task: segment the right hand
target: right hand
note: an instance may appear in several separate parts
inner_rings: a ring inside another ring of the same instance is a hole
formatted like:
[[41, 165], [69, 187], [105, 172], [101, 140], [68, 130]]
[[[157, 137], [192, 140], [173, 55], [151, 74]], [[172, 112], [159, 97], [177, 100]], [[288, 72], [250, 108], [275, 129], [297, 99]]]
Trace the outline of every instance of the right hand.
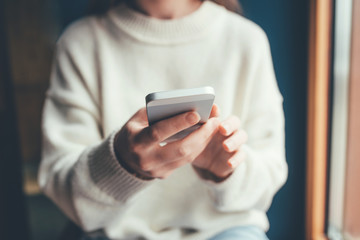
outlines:
[[154, 178], [158, 178], [162, 179], [167, 177], [176, 169], [188, 163], [191, 163], [205, 148], [217, 130], [220, 122], [217, 118], [210, 118], [206, 123], [183, 139], [169, 143], [163, 146], [159, 144], [169, 137], [181, 131], [198, 123], [200, 119], [199, 113], [193, 112], [189, 112], [177, 115], [171, 118], [160, 121], [151, 126], [148, 125], [146, 109], [142, 108], [136, 113], [130, 119], [115, 136], [114, 147], [116, 155], [121, 165], [129, 172], [142, 179], [149, 180]]

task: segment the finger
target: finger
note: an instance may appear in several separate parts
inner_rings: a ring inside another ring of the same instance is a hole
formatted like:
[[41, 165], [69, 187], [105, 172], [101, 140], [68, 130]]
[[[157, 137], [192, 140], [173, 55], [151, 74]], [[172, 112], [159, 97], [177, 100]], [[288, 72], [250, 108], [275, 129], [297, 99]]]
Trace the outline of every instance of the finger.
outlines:
[[196, 112], [189, 112], [177, 115], [168, 119], [163, 120], [156, 123], [155, 124], [145, 128], [136, 136], [135, 141], [139, 143], [148, 144], [155, 143], [159, 143], [171, 136], [198, 123], [200, 120], [200, 115]]
[[217, 104], [213, 104], [209, 118], [218, 117], [219, 117], [220, 113], [220, 110]]
[[148, 126], [148, 121], [146, 112], [146, 108], [141, 108], [131, 117], [127, 123], [130, 127], [138, 130], [142, 129]]
[[235, 166], [233, 167], [229, 162], [230, 159], [234, 159], [232, 158], [239, 152], [234, 152], [230, 153], [222, 151], [223, 152], [220, 152], [212, 159], [213, 163], [210, 167], [210, 172], [214, 173], [217, 177], [223, 179], [225, 178], [234, 171]]
[[232, 169], [235, 169], [237, 167], [244, 161], [246, 157], [246, 153], [245, 152], [240, 150], [241, 151], [236, 152], [230, 159], [229, 158], [227, 162], [228, 166]]
[[139, 120], [144, 120], [148, 121], [147, 120], [146, 108], [144, 107], [142, 108], [141, 108], [129, 119], [132, 120], [136, 119]]
[[158, 168], [154, 175], [158, 178], [163, 179], [164, 179], [170, 176], [173, 171], [180, 167], [181, 167], [187, 163], [183, 161], [176, 161], [166, 164], [163, 165]]
[[240, 119], [236, 116], [230, 116], [229, 118], [222, 122], [219, 128], [220, 133], [225, 136], [229, 136], [230, 135], [240, 127]]
[[212, 137], [217, 131], [220, 121], [216, 118], [211, 118], [204, 124], [198, 129], [193, 132], [183, 139], [181, 140], [170, 143], [163, 147], [163, 151], [161, 151], [162, 157], [164, 159], [170, 159], [176, 161], [180, 159], [184, 159], [184, 161], [191, 162], [196, 156], [202, 152], [210, 141]]
[[232, 152], [240, 148], [240, 146], [246, 142], [248, 137], [246, 132], [243, 130], [238, 130], [232, 135], [228, 138], [223, 141], [223, 145], [224, 149], [228, 152]]

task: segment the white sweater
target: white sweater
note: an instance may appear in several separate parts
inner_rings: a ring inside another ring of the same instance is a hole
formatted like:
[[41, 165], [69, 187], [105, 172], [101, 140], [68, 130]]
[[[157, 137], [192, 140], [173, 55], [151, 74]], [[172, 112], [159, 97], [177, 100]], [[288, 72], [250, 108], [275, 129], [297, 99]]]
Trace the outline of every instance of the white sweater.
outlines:
[[[266, 213], [274, 195], [287, 179], [287, 167], [284, 155], [284, 121], [281, 96], [275, 79], [268, 42], [265, 34], [257, 25], [206, 0], [196, 11], [182, 18], [173, 20], [161, 20], [148, 17], [121, 5], [109, 11], [106, 15], [89, 17], [76, 22], [66, 30], [58, 42], [43, 115], [43, 156], [39, 176], [39, 183], [45, 193], [76, 223], [86, 231], [102, 230], [112, 239], [136, 239], [140, 238], [161, 240], [192, 239], [202, 240], [232, 226], [255, 225], [266, 231], [269, 227]], [[144, 97], [151, 92], [182, 88], [200, 87], [207, 85], [213, 86], [216, 93], [215, 101], [220, 108], [223, 119], [234, 113], [242, 122], [242, 127], [249, 135], [248, 144], [242, 146], [248, 157], [227, 180], [219, 183], [202, 180], [189, 164], [177, 170], [167, 179], [147, 181], [136, 178], [121, 167], [115, 156], [113, 146], [114, 135], [137, 110], [145, 105]]]

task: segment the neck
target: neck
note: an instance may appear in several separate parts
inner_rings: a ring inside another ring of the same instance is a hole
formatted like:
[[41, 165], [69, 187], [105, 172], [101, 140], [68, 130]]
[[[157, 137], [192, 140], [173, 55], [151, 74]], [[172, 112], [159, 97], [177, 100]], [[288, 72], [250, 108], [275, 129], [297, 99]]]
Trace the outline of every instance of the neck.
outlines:
[[195, 11], [199, 8], [202, 2], [201, 0], [130, 0], [126, 3], [133, 9], [151, 17], [162, 19], [173, 19], [180, 18], [189, 14]]

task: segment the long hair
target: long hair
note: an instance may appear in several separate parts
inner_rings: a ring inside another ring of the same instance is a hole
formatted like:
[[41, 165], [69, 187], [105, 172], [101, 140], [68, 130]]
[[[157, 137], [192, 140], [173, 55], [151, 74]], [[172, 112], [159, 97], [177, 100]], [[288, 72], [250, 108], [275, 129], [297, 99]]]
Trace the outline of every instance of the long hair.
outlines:
[[[88, 14], [100, 14], [104, 13], [112, 7], [117, 5], [122, 2], [127, 1], [125, 0], [90, 0], [90, 2], [88, 10]], [[210, 0], [218, 4], [223, 6], [227, 9], [233, 12], [237, 13], [241, 15], [243, 14], [242, 8], [238, 1], [239, 0]], [[203, 0], [201, 1], [205, 1], [207, 0]]]

